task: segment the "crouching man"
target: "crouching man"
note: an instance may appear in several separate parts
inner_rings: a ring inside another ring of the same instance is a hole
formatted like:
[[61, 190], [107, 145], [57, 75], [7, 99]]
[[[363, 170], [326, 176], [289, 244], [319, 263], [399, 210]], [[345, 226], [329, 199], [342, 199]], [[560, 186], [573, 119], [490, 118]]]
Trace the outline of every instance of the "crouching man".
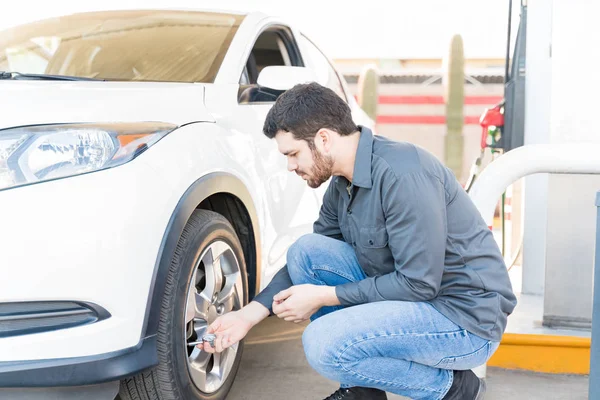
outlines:
[[296, 322], [311, 320], [303, 335], [305, 354], [311, 366], [323, 376], [340, 383], [340, 388], [326, 399], [386, 399], [386, 391], [415, 399], [483, 399], [485, 384], [471, 370], [487, 361], [497, 348], [516, 302], [503, 259], [492, 234], [469, 197], [451, 172], [430, 153], [414, 145], [374, 136], [368, 128], [354, 125], [348, 105], [330, 89], [312, 83], [297, 86], [281, 95], [266, 117], [263, 134], [276, 140], [280, 152], [287, 157], [289, 170], [299, 175], [313, 189], [331, 179], [313, 233], [300, 238], [288, 251], [287, 264], [252, 302], [241, 310], [219, 317], [208, 330], [217, 336], [214, 348], [204, 343], [204, 351], [221, 351], [242, 339], [253, 326], [272, 313], [287, 321]]

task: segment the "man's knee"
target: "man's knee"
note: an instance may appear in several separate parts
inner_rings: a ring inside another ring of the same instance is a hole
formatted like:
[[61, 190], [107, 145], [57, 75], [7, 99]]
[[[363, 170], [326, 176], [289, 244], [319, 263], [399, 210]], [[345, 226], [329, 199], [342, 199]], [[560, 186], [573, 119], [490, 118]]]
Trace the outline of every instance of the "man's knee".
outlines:
[[299, 258], [312, 254], [316, 251], [320, 251], [325, 248], [323, 242], [329, 239], [325, 236], [312, 233], [314, 234], [306, 234], [302, 236], [293, 243], [290, 247], [288, 251], [288, 261]]
[[321, 368], [321, 356], [324, 355], [325, 348], [324, 347], [324, 341], [322, 336], [325, 332], [323, 326], [318, 319], [309, 324], [303, 333], [302, 338], [304, 351], [308, 362], [315, 370], [319, 371]]
[[315, 252], [322, 248], [323, 241], [326, 237], [316, 234], [306, 234], [298, 239], [295, 243], [290, 246], [287, 253], [287, 268], [293, 283], [296, 284], [300, 284], [305, 283], [306, 274], [310, 273], [311, 263], [310, 256]]
[[324, 316], [312, 322], [311, 322], [305, 330], [302, 337], [303, 345], [307, 360], [311, 367], [320, 374], [330, 379], [336, 379], [337, 371], [336, 349], [339, 344], [332, 340], [332, 332], [335, 332], [336, 327], [332, 325], [333, 319]]

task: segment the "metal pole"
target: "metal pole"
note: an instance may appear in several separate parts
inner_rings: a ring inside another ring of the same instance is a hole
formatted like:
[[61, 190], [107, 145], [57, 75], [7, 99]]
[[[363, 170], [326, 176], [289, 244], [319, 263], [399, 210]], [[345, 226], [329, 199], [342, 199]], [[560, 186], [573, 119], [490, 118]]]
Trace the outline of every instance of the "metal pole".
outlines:
[[509, 76], [510, 54], [511, 36], [512, 14], [512, 6], [513, 8], [512, 0], [509, 0], [508, 26], [507, 33], [507, 46], [506, 50], [505, 69], [505, 81], [504, 83], [506, 84], [510, 78]]
[[589, 393], [588, 399], [593, 400], [600, 399], [600, 192], [598, 192], [596, 198], [596, 205], [598, 209], [597, 213], [596, 236], [595, 266], [594, 273], [593, 313], [592, 316], [592, 336], [590, 358]]
[[505, 230], [505, 219], [506, 221], [505, 212], [506, 192], [503, 192], [501, 200], [501, 223], [502, 245], [501, 250], [503, 258], [506, 258], [506, 250], [505, 241], [506, 237]]

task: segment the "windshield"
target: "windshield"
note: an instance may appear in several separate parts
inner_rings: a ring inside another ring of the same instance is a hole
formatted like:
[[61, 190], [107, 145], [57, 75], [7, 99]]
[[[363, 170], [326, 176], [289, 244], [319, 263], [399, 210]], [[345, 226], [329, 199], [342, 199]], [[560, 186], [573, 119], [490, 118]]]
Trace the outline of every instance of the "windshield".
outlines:
[[235, 14], [177, 11], [113, 11], [78, 14], [45, 20], [19, 26], [0, 32], [0, 71], [17, 71], [24, 74], [41, 74], [62, 75], [109, 80], [132, 81], [213, 82], [230, 43], [244, 16]]

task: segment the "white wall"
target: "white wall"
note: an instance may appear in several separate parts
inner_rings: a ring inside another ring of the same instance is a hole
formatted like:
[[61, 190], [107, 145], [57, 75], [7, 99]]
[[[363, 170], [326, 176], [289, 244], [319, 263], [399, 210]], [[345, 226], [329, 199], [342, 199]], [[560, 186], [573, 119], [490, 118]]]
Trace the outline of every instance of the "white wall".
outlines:
[[[529, 0], [528, 6], [526, 78], [525, 123], [525, 144], [549, 143], [550, 139], [551, 93], [552, 67], [550, 55], [552, 24], [552, 0]], [[548, 175], [536, 175], [525, 178], [524, 191], [524, 220], [523, 267], [523, 275], [522, 292], [528, 294], [535, 294], [540, 295], [544, 293], [545, 260], [547, 208]]]
[[[597, 21], [600, 16], [600, 3], [588, 0], [529, 0], [528, 58], [526, 116], [526, 143], [540, 143], [590, 142], [598, 148], [600, 158], [600, 133], [598, 129], [598, 107], [597, 94], [600, 90], [600, 48], [599, 44], [600, 26]], [[583, 323], [591, 317], [592, 276], [595, 229], [595, 194], [600, 188], [600, 176], [570, 176], [566, 175], [527, 179], [525, 221], [527, 229], [524, 247], [524, 290], [535, 293], [544, 290], [544, 322], [572, 322]], [[540, 271], [545, 264], [545, 277]]]
[[[549, 322], [556, 319], [576, 324], [591, 319], [592, 302], [593, 262], [595, 242], [595, 193], [600, 190], [600, 176], [551, 176], [549, 180], [548, 203], [548, 222], [546, 260], [546, 294], [544, 304], [544, 321]], [[592, 142], [600, 149], [600, 133], [598, 129], [598, 103], [596, 94], [600, 89], [600, 75], [597, 70], [600, 63], [600, 26], [597, 21], [600, 16], [600, 5], [597, 1], [581, 0], [554, 0], [552, 26], [552, 70], [551, 125], [550, 134], [552, 143], [575, 142]]]

